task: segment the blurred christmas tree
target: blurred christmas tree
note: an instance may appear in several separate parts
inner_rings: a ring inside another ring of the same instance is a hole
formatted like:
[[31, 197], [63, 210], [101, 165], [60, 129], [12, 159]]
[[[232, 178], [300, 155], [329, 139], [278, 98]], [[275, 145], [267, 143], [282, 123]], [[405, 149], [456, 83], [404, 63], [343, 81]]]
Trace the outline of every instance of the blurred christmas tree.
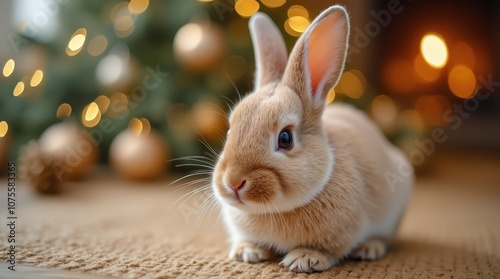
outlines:
[[[220, 144], [219, 138], [225, 133], [224, 107], [221, 97], [226, 95], [232, 100], [236, 94], [224, 73], [223, 60], [226, 56], [226, 41], [221, 27], [211, 21], [204, 9], [212, 8], [195, 1], [161, 1], [135, 0], [129, 2], [92, 0], [94, 1], [64, 1], [52, 8], [57, 11], [57, 35], [49, 40], [39, 37], [30, 19], [22, 20], [18, 35], [13, 33], [11, 40], [19, 50], [18, 54], [6, 63], [0, 93], [0, 119], [8, 123], [9, 132], [16, 136], [10, 158], [16, 158], [20, 145], [26, 144], [29, 139], [38, 138], [47, 127], [64, 119], [80, 123], [96, 139], [100, 149], [102, 159], [106, 160], [110, 143], [117, 134], [126, 128], [133, 118], [144, 118], [167, 138], [174, 156], [201, 153], [203, 147], [196, 139], [201, 135], [213, 145]], [[237, 63], [244, 59], [238, 56], [227, 61]]]
[[[251, 90], [254, 70], [253, 51], [247, 26], [248, 17], [260, 10], [270, 15], [282, 31], [287, 45], [290, 50], [296, 39], [307, 27], [315, 15], [305, 7], [281, 0], [246, 0], [234, 1], [210, 0], [188, 1], [173, 0], [153, 1], [146, 0], [114, 1], [87, 0], [77, 1], [52, 0], [47, 2], [45, 7], [31, 18], [21, 20], [18, 32], [10, 36], [11, 43], [18, 52], [14, 57], [5, 59], [0, 88], [0, 122], [0, 132], [8, 130], [15, 141], [9, 158], [17, 158], [20, 146], [39, 136], [51, 125], [61, 121], [78, 123], [85, 134], [93, 137], [101, 155], [101, 161], [107, 161], [111, 144], [119, 132], [129, 129], [140, 134], [142, 129], [157, 129], [169, 147], [171, 158], [206, 153], [207, 147], [198, 139], [202, 138], [216, 149], [220, 146], [227, 127], [225, 116], [231, 103], [238, 98], [238, 90], [243, 94]], [[369, 84], [363, 73], [348, 64], [339, 84], [331, 93], [329, 101], [345, 101], [370, 112], [386, 133], [395, 141], [406, 138], [413, 139], [426, 128], [421, 122], [418, 115], [399, 116], [397, 102], [386, 95], [378, 95], [378, 90]], [[44, 35], [44, 26], [37, 26], [37, 19], [45, 13], [46, 19], [54, 21], [54, 36]], [[330, 3], [310, 3], [319, 12]]]

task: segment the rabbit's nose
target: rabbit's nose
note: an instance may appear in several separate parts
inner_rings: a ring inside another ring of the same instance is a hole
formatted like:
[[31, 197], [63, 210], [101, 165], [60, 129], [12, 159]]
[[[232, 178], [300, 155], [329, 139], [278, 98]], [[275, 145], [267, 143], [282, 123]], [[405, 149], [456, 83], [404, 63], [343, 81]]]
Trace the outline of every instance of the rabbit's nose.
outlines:
[[224, 179], [224, 184], [229, 188], [233, 189], [234, 191], [238, 191], [242, 188], [243, 188], [246, 183], [246, 180], [237, 179], [233, 179], [229, 180], [228, 179]]

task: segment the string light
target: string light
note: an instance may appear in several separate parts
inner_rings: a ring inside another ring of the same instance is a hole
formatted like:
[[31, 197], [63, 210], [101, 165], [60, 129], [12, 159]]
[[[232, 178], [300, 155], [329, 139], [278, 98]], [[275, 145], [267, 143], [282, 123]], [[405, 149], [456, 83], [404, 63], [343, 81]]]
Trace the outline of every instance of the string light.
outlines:
[[238, 14], [243, 17], [249, 17], [251, 16], [259, 10], [260, 6], [258, 2], [254, 0], [238, 0], [235, 5], [235, 8]]
[[293, 30], [299, 33], [303, 33], [307, 28], [310, 24], [310, 20], [301, 16], [294, 16], [290, 18], [288, 23]]
[[58, 108], [56, 113], [56, 117], [59, 119], [64, 119], [70, 116], [72, 112], [72, 106], [67, 103], [62, 103]]
[[103, 95], [99, 95], [94, 101], [98, 106], [102, 114], [106, 113], [109, 107], [111, 101], [110, 100], [107, 96]]
[[344, 94], [353, 99], [359, 99], [363, 94], [365, 90], [366, 86], [366, 80], [364, 76], [360, 71], [355, 70], [351, 70], [343, 73], [337, 87], [337, 91]]
[[39, 85], [43, 79], [43, 77], [44, 75], [42, 70], [36, 70], [33, 75], [31, 79], [30, 84], [31, 87], [35, 87]]
[[129, 123], [128, 128], [129, 129], [137, 136], [140, 136], [142, 132], [143, 128], [143, 124], [142, 121], [137, 118], [132, 118]]
[[439, 34], [433, 33], [428, 33], [421, 39], [420, 49], [424, 59], [431, 66], [435, 68], [442, 68], [446, 65], [448, 58], [448, 50], [445, 42], [443, 38]]
[[91, 103], [85, 107], [82, 113], [82, 122], [84, 126], [88, 127], [92, 127], [96, 126], [99, 122], [101, 118], [101, 113], [98, 106], [95, 102]]
[[336, 93], [334, 89], [332, 88], [328, 94], [327, 97], [326, 101], [326, 105], [327, 105], [333, 102], [336, 96]]
[[309, 14], [307, 10], [307, 9], [300, 5], [294, 5], [290, 7], [287, 12], [288, 18], [291, 18], [295, 16], [300, 16], [308, 19], [309, 18]]
[[13, 91], [13, 95], [17, 97], [17, 96], [21, 95], [24, 91], [25, 87], [24, 82], [21, 81], [17, 83]]
[[5, 121], [1, 121], [0, 124], [0, 138], [4, 137], [7, 133], [9, 128], [8, 123]]
[[149, 0], [131, 0], [128, 5], [128, 10], [133, 14], [140, 14], [144, 12], [147, 8], [149, 4]]
[[78, 54], [81, 50], [82, 49], [86, 39], [87, 31], [85, 28], [79, 28], [73, 33], [66, 49], [66, 52], [68, 56], [74, 56]]
[[378, 95], [373, 101], [371, 106], [372, 110], [372, 114], [375, 120], [379, 123], [382, 128], [386, 130], [394, 127], [394, 123], [396, 119], [398, 111], [396, 104], [391, 98], [385, 95]]
[[286, 2], [286, 0], [261, 0], [262, 3], [266, 6], [270, 8], [276, 8], [281, 6], [285, 4]]
[[5, 77], [9, 77], [13, 72], [15, 68], [15, 61], [13, 59], [9, 59], [5, 64], [3, 68], [3, 74]]
[[129, 36], [135, 29], [134, 21], [133, 20], [132, 16], [128, 15], [124, 15], [124, 16], [119, 17], [114, 21], [114, 25], [115, 33], [119, 38], [123, 38]]
[[458, 65], [453, 68], [450, 72], [448, 78], [448, 84], [450, 89], [455, 96], [465, 99], [473, 97], [474, 95], [476, 84], [476, 79], [474, 73], [467, 66], [463, 65]]

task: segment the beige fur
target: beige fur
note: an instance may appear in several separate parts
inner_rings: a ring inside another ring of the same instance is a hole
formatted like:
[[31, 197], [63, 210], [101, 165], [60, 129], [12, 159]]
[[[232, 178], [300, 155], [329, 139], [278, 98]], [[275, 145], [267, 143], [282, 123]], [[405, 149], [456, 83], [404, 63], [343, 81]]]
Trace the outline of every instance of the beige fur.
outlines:
[[[278, 30], [267, 16], [258, 13], [249, 21], [256, 54], [257, 66], [256, 91], [243, 98], [230, 115], [231, 132], [215, 168], [213, 178], [214, 192], [223, 205], [223, 213], [233, 244], [229, 257], [246, 262], [257, 262], [270, 259], [273, 253], [285, 256], [280, 264], [296, 272], [309, 272], [326, 270], [347, 256], [372, 260], [382, 257], [396, 231], [413, 186], [413, 172], [405, 157], [387, 141], [372, 121], [360, 112], [346, 105], [331, 105], [324, 109], [326, 95], [337, 82], [344, 65], [349, 27], [348, 13], [341, 6], [333, 6], [318, 16], [299, 39], [285, 68], [279, 63], [287, 54]], [[285, 129], [292, 130], [294, 145], [290, 150], [278, 149], [278, 134]], [[400, 177], [396, 182], [387, 180], [388, 174]], [[263, 53], [272, 53], [277, 60], [269, 64], [270, 56]]]

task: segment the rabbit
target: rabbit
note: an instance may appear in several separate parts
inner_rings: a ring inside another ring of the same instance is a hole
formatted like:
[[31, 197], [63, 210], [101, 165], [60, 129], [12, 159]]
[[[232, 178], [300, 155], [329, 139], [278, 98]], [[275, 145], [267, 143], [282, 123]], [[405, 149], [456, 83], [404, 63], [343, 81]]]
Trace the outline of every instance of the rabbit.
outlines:
[[294, 272], [318, 272], [327, 270], [346, 258], [357, 258], [363, 260], [374, 260], [383, 256], [394, 237], [412, 190], [414, 178], [413, 169], [402, 152], [390, 143], [372, 121], [360, 111], [348, 105], [334, 104], [325, 106], [326, 98], [330, 90], [336, 85], [343, 70], [348, 46], [349, 18], [345, 7], [334, 5], [322, 12], [299, 38], [288, 59], [283, 38], [271, 19], [263, 13], [256, 13], [248, 20], [256, 60], [255, 89], [241, 100], [230, 113], [228, 134], [212, 174], [211, 186], [217, 199], [221, 204], [221, 212], [230, 237], [231, 247], [229, 258], [242, 262], [253, 263], [271, 260], [278, 256], [283, 257], [280, 265]]

